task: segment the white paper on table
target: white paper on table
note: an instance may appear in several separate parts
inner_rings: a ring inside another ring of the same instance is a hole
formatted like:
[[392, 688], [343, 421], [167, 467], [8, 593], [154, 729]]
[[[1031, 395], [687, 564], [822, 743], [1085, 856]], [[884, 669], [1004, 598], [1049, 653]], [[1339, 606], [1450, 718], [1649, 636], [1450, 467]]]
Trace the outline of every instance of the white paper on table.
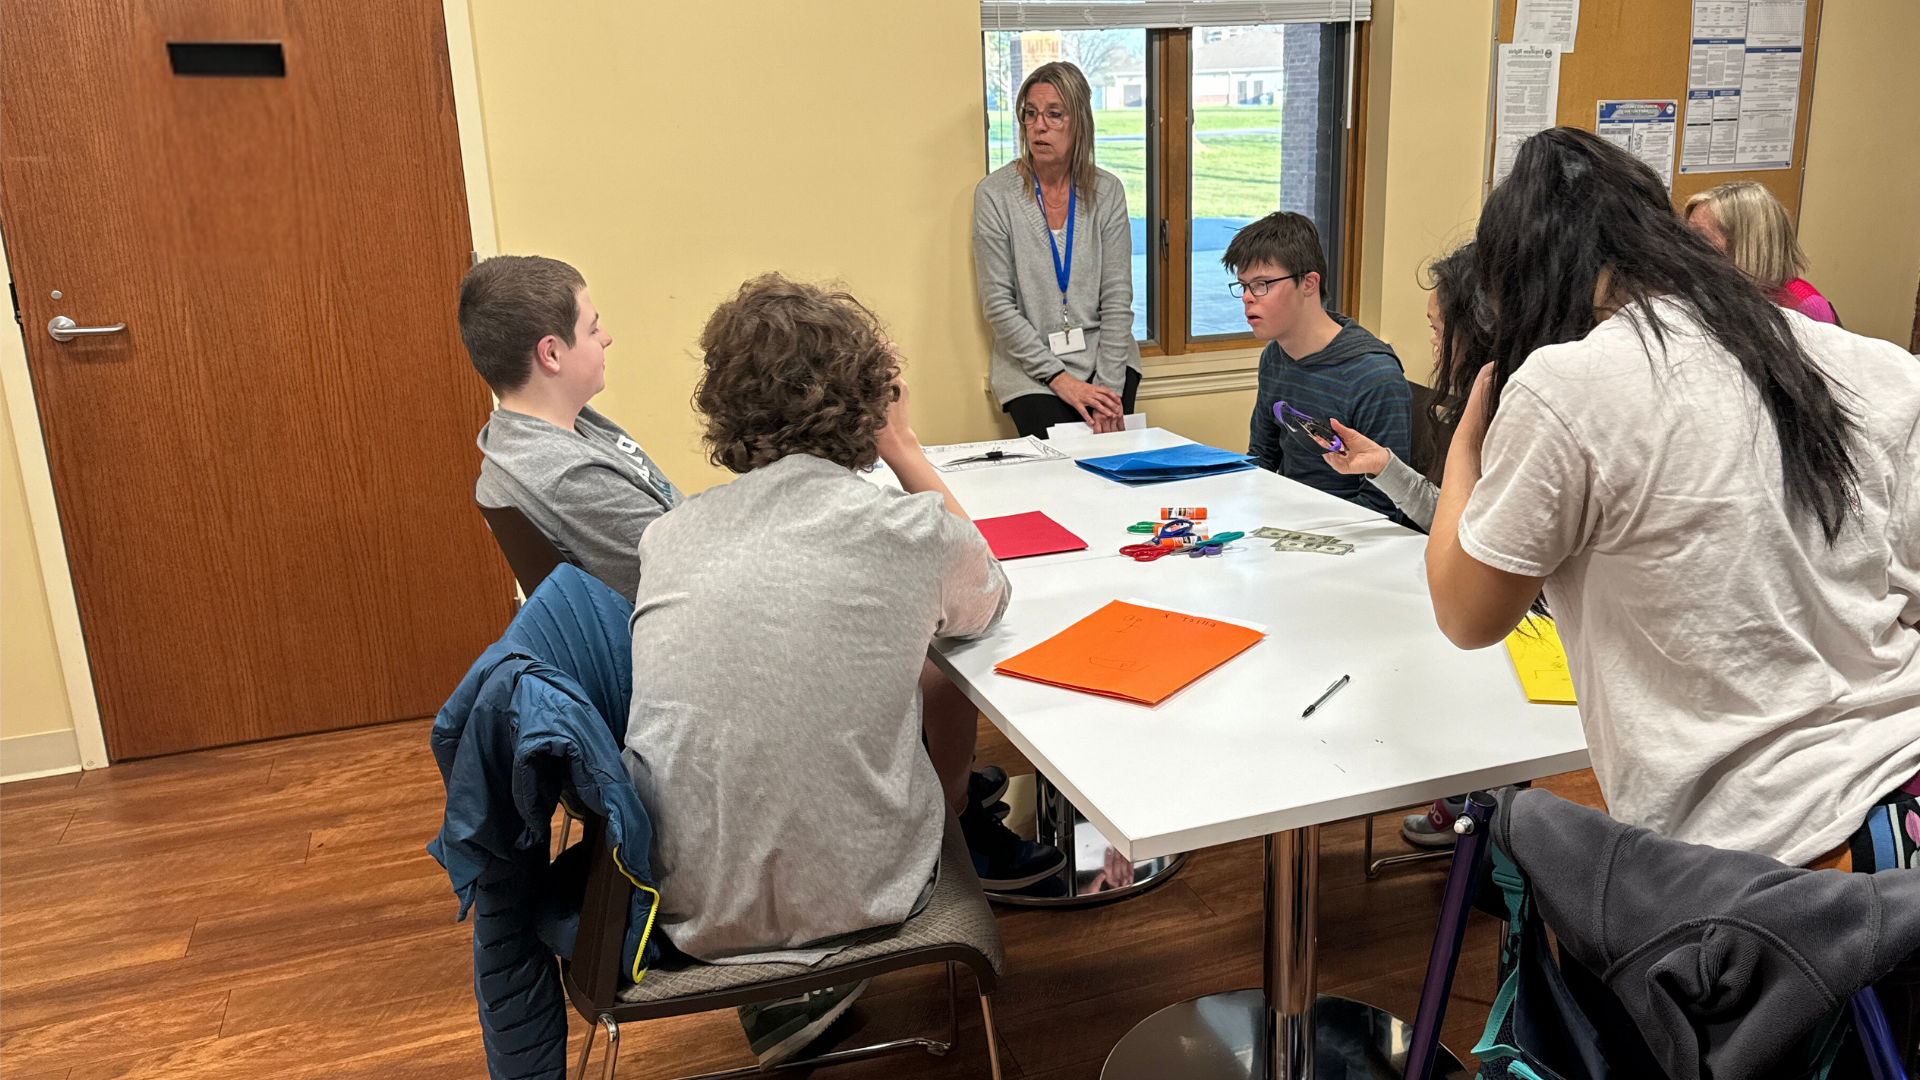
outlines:
[[1560, 66], [1560, 47], [1553, 44], [1501, 44], [1498, 49], [1497, 94], [1498, 105], [1494, 183], [1499, 184], [1510, 170], [1520, 142], [1530, 136], [1555, 125], [1557, 116]]
[[[1082, 421], [1051, 425], [1047, 430], [1047, 436], [1049, 440], [1062, 436], [1081, 436], [1093, 434], [1091, 427]], [[1124, 415], [1124, 431], [1145, 430], [1146, 424], [1146, 417], [1144, 413], [1137, 412]]]
[[1579, 15], [1579, 0], [1518, 0], [1515, 23], [1514, 43], [1543, 44], [1560, 45], [1562, 53], [1574, 53]]
[[1790, 169], [1793, 154], [1805, 34], [1806, 0], [1693, 0], [1687, 103], [1681, 138], [1680, 169], [1682, 173]]
[[1269, 633], [1266, 624], [1195, 611], [1138, 598], [1129, 598], [1122, 602], [1136, 606], [1163, 610], [1196, 618], [1210, 619], [1215, 621], [1237, 625], [1253, 630], [1263, 635]]
[[1628, 151], [1655, 170], [1669, 191], [1672, 187], [1679, 101], [1672, 99], [1634, 99], [1630, 100], [1600, 100], [1597, 104], [1596, 133]]
[[[1025, 438], [938, 446], [923, 448], [928, 460], [940, 473], [1051, 460], [1071, 460], [1067, 455], [1036, 438], [1030, 436]], [[1005, 456], [992, 460], [974, 460], [996, 451]]]

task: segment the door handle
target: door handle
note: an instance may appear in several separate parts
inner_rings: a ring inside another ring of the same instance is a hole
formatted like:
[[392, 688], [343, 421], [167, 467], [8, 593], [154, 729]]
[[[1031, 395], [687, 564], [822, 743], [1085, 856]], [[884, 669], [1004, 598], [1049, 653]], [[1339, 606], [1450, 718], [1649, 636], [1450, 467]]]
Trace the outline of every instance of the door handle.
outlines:
[[119, 323], [110, 326], [90, 327], [79, 327], [71, 318], [64, 316], [54, 316], [47, 325], [48, 334], [57, 342], [66, 342], [80, 336], [93, 336], [117, 333], [125, 330], [127, 324]]

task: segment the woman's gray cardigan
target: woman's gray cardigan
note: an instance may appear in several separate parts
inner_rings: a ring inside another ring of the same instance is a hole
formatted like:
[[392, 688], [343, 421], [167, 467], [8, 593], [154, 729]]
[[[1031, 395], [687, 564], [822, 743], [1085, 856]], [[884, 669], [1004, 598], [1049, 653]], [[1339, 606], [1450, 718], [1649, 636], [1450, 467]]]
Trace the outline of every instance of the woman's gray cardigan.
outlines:
[[1081, 379], [1121, 393], [1127, 369], [1140, 370], [1139, 350], [1132, 333], [1132, 248], [1124, 188], [1115, 175], [1096, 168], [1095, 199], [1079, 198], [1075, 215], [1072, 271], [1067, 296], [1068, 325], [1084, 328], [1086, 351], [1056, 357], [1049, 347], [1047, 335], [1061, 329], [1061, 304], [1047, 224], [1030, 183], [1023, 182], [1016, 163], [1011, 162], [983, 179], [975, 188], [973, 238], [977, 284], [983, 311], [992, 328], [991, 389], [1001, 403], [1033, 393], [1052, 393], [1044, 380], [1063, 370]]

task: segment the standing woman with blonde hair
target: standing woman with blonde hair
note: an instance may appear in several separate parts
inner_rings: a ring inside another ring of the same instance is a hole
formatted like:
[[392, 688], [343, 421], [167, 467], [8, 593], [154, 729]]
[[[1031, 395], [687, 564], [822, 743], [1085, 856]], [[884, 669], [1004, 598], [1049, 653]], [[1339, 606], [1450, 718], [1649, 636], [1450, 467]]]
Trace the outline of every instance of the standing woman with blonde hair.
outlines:
[[1781, 202], [1764, 185], [1753, 181], [1733, 181], [1691, 195], [1685, 206], [1686, 221], [1696, 232], [1724, 254], [1777, 304], [1819, 321], [1838, 325], [1839, 320], [1830, 302], [1802, 277], [1808, 262], [1797, 241], [1794, 226]]
[[983, 311], [992, 328], [991, 388], [1021, 434], [1041, 436], [1054, 424], [1084, 420], [1096, 432], [1121, 430], [1141, 380], [1139, 352], [1132, 333], [1132, 244], [1124, 189], [1118, 177], [1095, 166], [1091, 92], [1084, 74], [1072, 64], [1053, 61], [1034, 70], [1021, 85], [1014, 107], [1019, 126], [1019, 156], [981, 181], [975, 191], [973, 238], [977, 284]]

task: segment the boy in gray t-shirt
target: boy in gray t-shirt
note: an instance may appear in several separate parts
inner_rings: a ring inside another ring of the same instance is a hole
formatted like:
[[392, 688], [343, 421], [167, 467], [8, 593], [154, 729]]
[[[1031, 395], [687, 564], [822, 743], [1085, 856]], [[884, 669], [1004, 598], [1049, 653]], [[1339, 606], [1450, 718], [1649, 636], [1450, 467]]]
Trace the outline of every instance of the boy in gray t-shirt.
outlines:
[[483, 506], [515, 506], [569, 559], [631, 600], [638, 578], [637, 545], [643, 530], [683, 496], [628, 434], [586, 403], [605, 387], [605, 350], [611, 343], [578, 271], [562, 262], [533, 256], [500, 256], [475, 266], [462, 282], [459, 317], [462, 336], [476, 368], [500, 400], [477, 440], [485, 457], [474, 495]]
[[570, 429], [506, 406], [505, 398], [478, 435], [478, 444], [485, 456], [475, 490], [476, 500], [487, 506], [515, 505], [569, 559], [631, 600], [638, 582], [637, 550], [640, 536], [650, 524], [679, 502], [683, 495], [627, 433], [590, 406], [581, 407]]
[[[930, 757], [930, 749], [958, 736], [970, 750], [975, 713], [922, 709], [925, 652], [936, 637], [973, 637], [990, 631], [1006, 608], [1010, 586], [988, 546], [928, 462], [910, 429], [898, 358], [870, 313], [851, 298], [770, 276], [750, 282], [715, 311], [700, 339], [706, 369], [696, 398], [714, 460], [740, 477], [690, 498], [643, 534], [633, 628], [634, 695], [627, 733], [626, 763], [656, 826], [653, 863], [662, 897], [659, 925], [679, 948], [707, 962], [816, 961], [848, 944], [848, 935], [910, 918], [929, 893], [955, 786], [965, 789], [967, 756]], [[743, 1011], [743, 1025], [764, 1068], [798, 1051], [860, 992], [854, 984]], [[978, 847], [985, 809], [971, 804], [961, 814], [980, 876], [1056, 871], [1063, 857], [1031, 843], [1000, 858]], [[868, 483], [856, 471], [884, 459], [905, 491]]]

